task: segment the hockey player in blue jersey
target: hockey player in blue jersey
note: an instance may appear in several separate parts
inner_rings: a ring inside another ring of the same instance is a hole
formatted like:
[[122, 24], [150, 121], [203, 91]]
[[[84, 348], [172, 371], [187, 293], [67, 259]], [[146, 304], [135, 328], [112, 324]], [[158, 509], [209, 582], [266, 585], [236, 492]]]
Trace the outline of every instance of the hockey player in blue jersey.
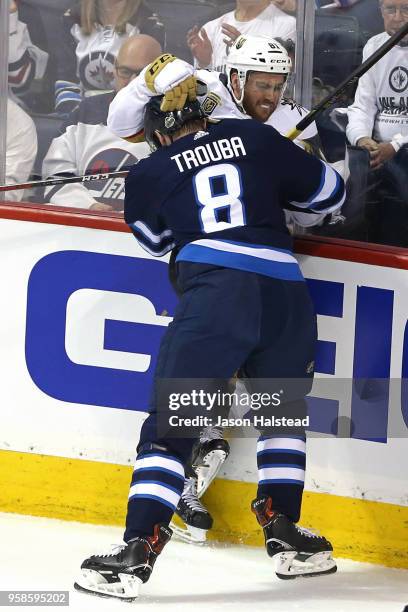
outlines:
[[[307, 287], [292, 251], [292, 239], [285, 225], [284, 208], [310, 214], [334, 212], [342, 205], [345, 195], [344, 181], [329, 165], [306, 153], [270, 127], [254, 121], [225, 120], [215, 124], [208, 123], [199, 104], [191, 101], [180, 111], [161, 112], [159, 96], [146, 106], [144, 127], [147, 141], [155, 152], [132, 169], [126, 181], [125, 218], [141, 246], [154, 256], [161, 256], [178, 246], [178, 280], [182, 294], [176, 313], [162, 340], [154, 378], [151, 411], [142, 428], [129, 496], [124, 545], [110, 553], [88, 557], [81, 566], [82, 574], [75, 585], [78, 590], [125, 599], [136, 599], [141, 584], [148, 580], [157, 557], [172, 534], [168, 526], [183, 490], [184, 477], [194, 440], [157, 433], [157, 400], [160, 381], [176, 379], [230, 379], [239, 368], [256, 385], [266, 379], [301, 380], [302, 392], [284, 406], [300, 409], [311, 386], [316, 342], [316, 319]], [[277, 558], [277, 575], [282, 578], [320, 575], [336, 571], [331, 544], [323, 537], [297, 527], [300, 511], [305, 463], [303, 435], [286, 438], [286, 448], [278, 449], [282, 456], [282, 467], [291, 469], [292, 479], [286, 484], [276, 477], [277, 463], [270, 467], [276, 435], [264, 428], [258, 440], [257, 455], [259, 478], [257, 495], [251, 507], [263, 530], [268, 555]]]
[[[291, 59], [283, 46], [276, 40], [250, 35], [238, 38], [229, 51], [226, 75], [202, 70], [194, 71], [193, 67], [181, 60], [167, 54], [160, 57], [154, 62], [115, 97], [109, 112], [109, 127], [118, 135], [131, 140], [142, 133], [144, 106], [155, 93], [165, 93], [165, 103], [172, 106], [170, 110], [178, 109], [180, 100], [185, 99], [187, 92], [196, 91], [195, 78], [199, 81], [197, 96], [206, 114], [213, 119], [237, 118], [244, 120], [252, 118], [275, 128], [284, 135], [301, 120], [306, 111], [293, 101], [284, 97], [285, 85], [291, 70]], [[228, 442], [222, 438], [222, 428], [204, 428], [199, 442], [194, 446], [191, 464], [192, 469], [187, 471], [185, 485], [171, 526], [177, 536], [189, 541], [201, 542], [206, 539], [206, 531], [212, 527], [212, 516], [198, 498], [214, 477], [228, 454], [229, 449]], [[323, 213], [305, 214], [300, 211], [285, 211], [285, 215], [293, 226], [306, 227], [322, 223], [324, 218], [331, 218]], [[313, 123], [295, 141], [299, 146], [314, 150], [318, 149], [317, 128]], [[280, 463], [280, 453], [276, 452], [270, 459], [270, 463]], [[275, 443], [276, 451], [285, 447], [285, 442], [277, 439]], [[175, 251], [171, 256], [169, 269], [171, 274]], [[306, 453], [306, 447], [299, 444], [298, 452]], [[338, 162], [336, 169], [345, 170], [344, 164]], [[297, 486], [299, 476], [293, 480]]]

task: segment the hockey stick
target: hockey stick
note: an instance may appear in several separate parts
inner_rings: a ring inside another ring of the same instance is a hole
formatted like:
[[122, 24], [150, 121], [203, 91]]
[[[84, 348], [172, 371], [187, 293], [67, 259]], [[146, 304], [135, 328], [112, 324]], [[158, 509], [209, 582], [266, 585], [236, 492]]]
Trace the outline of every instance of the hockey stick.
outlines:
[[30, 189], [37, 187], [45, 187], [57, 185], [63, 185], [73, 183], [83, 183], [101, 180], [107, 180], [111, 178], [125, 177], [128, 174], [129, 170], [122, 170], [113, 172], [93, 174], [78, 176], [54, 178], [43, 180], [21, 183], [5, 185], [0, 185], [0, 192], [4, 192], [13, 190]]
[[286, 137], [293, 140], [313, 122], [321, 113], [332, 105], [351, 85], [355, 83], [404, 37], [408, 34], [408, 22], [377, 50], [364, 62], [351, 73], [333, 92], [329, 94], [310, 111], [295, 127], [286, 134]]

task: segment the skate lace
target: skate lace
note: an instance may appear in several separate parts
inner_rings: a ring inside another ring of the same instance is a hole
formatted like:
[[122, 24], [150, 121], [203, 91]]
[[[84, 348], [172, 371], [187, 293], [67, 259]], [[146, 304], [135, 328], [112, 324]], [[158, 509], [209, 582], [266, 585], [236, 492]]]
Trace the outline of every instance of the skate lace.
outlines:
[[202, 443], [216, 439], [223, 439], [223, 429], [218, 427], [207, 427], [200, 432], [200, 443]]
[[303, 528], [296, 525], [295, 526], [296, 528], [298, 532], [299, 532], [303, 535], [310, 538], [321, 538], [320, 534], [314, 530]]
[[96, 555], [94, 556], [105, 557], [114, 556], [116, 555], [124, 549], [126, 548], [126, 544], [122, 543], [123, 544], [112, 544], [110, 545], [110, 549], [108, 552], [104, 552]]
[[203, 511], [206, 512], [206, 510], [199, 500], [197, 496], [197, 480], [193, 477], [191, 477], [185, 481], [182, 497], [183, 501], [193, 510]]

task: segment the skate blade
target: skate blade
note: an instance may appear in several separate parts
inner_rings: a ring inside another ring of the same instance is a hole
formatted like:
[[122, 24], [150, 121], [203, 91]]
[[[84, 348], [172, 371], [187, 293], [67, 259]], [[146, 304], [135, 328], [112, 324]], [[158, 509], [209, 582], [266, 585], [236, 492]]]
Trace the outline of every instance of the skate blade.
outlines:
[[210, 452], [204, 456], [203, 463], [198, 465], [194, 470], [197, 475], [197, 492], [198, 498], [202, 496], [208, 488], [218, 473], [222, 465], [227, 458], [228, 454], [224, 450], [217, 449]]
[[118, 598], [124, 601], [133, 601], [137, 599], [139, 595], [140, 586], [143, 584], [140, 578], [131, 575], [118, 573], [119, 581], [114, 583], [109, 583], [97, 571], [86, 569], [82, 569], [82, 574], [74, 584], [74, 588], [79, 591], [102, 597]]
[[192, 544], [201, 545], [205, 543], [207, 535], [207, 530], [201, 529], [187, 524], [182, 521], [179, 517], [175, 515], [170, 523], [170, 527], [173, 532], [173, 537], [175, 537], [179, 540]]
[[298, 559], [305, 556], [294, 551], [280, 553], [276, 558], [276, 568], [275, 572], [278, 578], [284, 580], [288, 580], [303, 577], [315, 577], [335, 573], [337, 569], [336, 563], [332, 557], [332, 551], [324, 551], [310, 556], [305, 559]]

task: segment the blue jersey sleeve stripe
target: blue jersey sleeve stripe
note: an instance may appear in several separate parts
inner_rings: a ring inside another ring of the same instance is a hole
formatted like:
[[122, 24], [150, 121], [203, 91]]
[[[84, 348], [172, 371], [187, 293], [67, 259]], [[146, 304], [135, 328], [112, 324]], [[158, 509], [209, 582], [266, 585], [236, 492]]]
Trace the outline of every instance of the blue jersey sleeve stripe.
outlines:
[[151, 242], [147, 241], [144, 235], [131, 225], [132, 232], [137, 240], [139, 245], [146, 251], [151, 255], [158, 257], [163, 256], [174, 248], [175, 244], [171, 236], [168, 237], [162, 240], [161, 244], [152, 244]]
[[326, 165], [322, 163], [321, 162], [322, 167], [322, 171], [320, 183], [318, 188], [316, 191], [307, 201], [309, 203], [316, 201], [319, 196], [321, 193], [326, 183]]
[[339, 175], [337, 175], [336, 185], [330, 196], [326, 200], [317, 203], [308, 209], [312, 212], [324, 212], [328, 211], [332, 212], [332, 208], [339, 208], [344, 202], [346, 194], [345, 189], [344, 183]]
[[147, 252], [151, 255], [155, 257], [160, 257], [166, 254], [172, 250], [175, 246], [175, 243], [172, 243], [167, 246], [160, 251], [154, 251], [152, 250], [140, 241], [138, 240], [139, 245]]
[[323, 185], [320, 185], [319, 190], [306, 202], [291, 202], [291, 205], [304, 212], [331, 212], [342, 204], [344, 200], [345, 188], [343, 179], [340, 176], [335, 170], [326, 164], [322, 164], [325, 168], [324, 176], [325, 176]]
[[324, 203], [331, 199], [338, 188], [341, 180], [342, 180], [336, 171], [325, 163], [322, 162], [322, 175], [320, 184], [318, 190], [307, 200], [302, 202], [292, 201], [291, 204], [302, 209], [315, 208], [317, 204]]
[[57, 80], [55, 83], [55, 93], [57, 93], [63, 90], [69, 89], [70, 90], [76, 89], [76, 90], [80, 91], [80, 87], [78, 83], [62, 80]]
[[61, 103], [67, 100], [70, 100], [81, 101], [81, 96], [79, 92], [70, 91], [66, 90], [63, 90], [57, 94], [56, 99], [58, 103]]
[[130, 227], [136, 231], [141, 233], [145, 239], [154, 245], [160, 245], [166, 237], [171, 237], [172, 239], [172, 234], [171, 230], [167, 229], [161, 233], [154, 233], [150, 227], [144, 222], [138, 220], [131, 224], [130, 223]]

